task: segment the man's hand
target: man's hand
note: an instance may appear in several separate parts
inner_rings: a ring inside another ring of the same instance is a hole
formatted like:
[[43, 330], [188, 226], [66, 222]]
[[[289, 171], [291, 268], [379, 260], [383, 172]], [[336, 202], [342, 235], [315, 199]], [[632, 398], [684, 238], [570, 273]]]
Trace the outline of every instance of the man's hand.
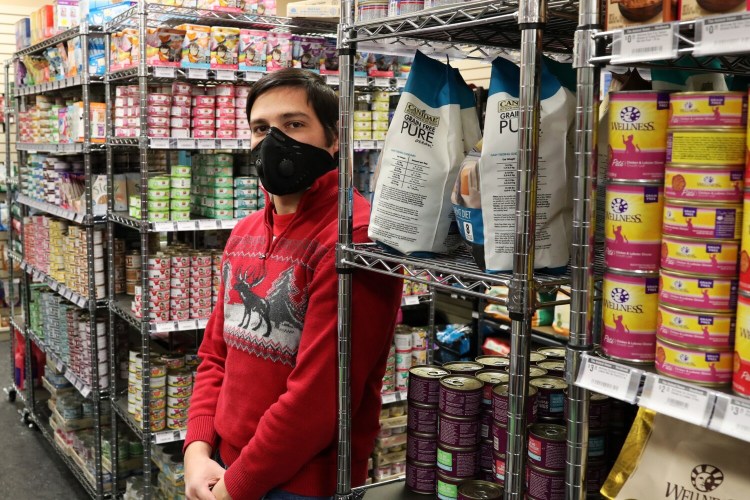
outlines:
[[226, 470], [215, 461], [211, 459], [211, 448], [208, 443], [200, 441], [195, 441], [189, 445], [185, 451], [184, 461], [185, 473], [185, 487], [186, 495], [188, 500], [214, 500], [214, 495], [211, 490], [223, 477]]
[[232, 500], [227, 490], [226, 485], [222, 477], [214, 486], [212, 490], [213, 495], [216, 500]]

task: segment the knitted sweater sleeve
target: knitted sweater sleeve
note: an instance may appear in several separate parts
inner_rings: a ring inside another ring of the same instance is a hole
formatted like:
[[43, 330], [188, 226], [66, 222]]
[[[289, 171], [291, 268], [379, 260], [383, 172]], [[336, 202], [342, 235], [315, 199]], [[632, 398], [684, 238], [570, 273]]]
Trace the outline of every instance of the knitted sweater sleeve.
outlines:
[[[287, 391], [268, 409], [259, 422], [255, 435], [242, 450], [239, 459], [230, 466], [224, 477], [230, 496], [235, 499], [253, 500], [293, 478], [303, 466], [336, 443], [337, 415], [337, 319], [338, 276], [335, 270], [335, 250], [331, 249], [321, 262], [312, 279], [308, 306], [295, 366], [287, 381]], [[374, 376], [382, 377], [383, 351], [388, 349], [401, 291], [393, 286], [396, 281], [386, 276], [354, 272], [353, 289], [356, 300], [352, 313], [353, 336], [352, 349], [351, 378], [352, 410], [359, 408], [368, 379]]]

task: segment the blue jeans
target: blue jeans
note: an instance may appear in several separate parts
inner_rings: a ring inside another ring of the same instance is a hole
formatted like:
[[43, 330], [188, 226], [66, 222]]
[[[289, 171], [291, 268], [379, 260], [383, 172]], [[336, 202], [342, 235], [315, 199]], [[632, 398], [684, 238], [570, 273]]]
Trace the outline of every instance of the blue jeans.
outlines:
[[271, 491], [264, 496], [262, 500], [331, 500], [333, 497], [317, 496], [305, 496], [283, 491], [276, 489]]

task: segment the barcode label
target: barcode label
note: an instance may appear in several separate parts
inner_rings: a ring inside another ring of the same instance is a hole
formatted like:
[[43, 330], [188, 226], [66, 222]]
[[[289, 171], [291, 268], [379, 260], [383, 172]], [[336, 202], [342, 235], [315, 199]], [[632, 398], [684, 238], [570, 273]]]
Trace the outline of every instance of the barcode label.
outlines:
[[677, 58], [679, 23], [664, 23], [659, 24], [625, 29], [615, 32], [613, 36], [612, 63], [616, 64], [669, 59]]
[[746, 52], [750, 38], [750, 14], [741, 14], [737, 15], [725, 16], [696, 20], [695, 31], [695, 44], [693, 55], [699, 56], [731, 53]]
[[576, 385], [631, 403], [635, 401], [642, 372], [634, 368], [617, 364], [611, 361], [586, 355], [582, 359], [581, 366], [576, 381]]
[[714, 430], [746, 441], [750, 441], [750, 401], [732, 397], [727, 395], [720, 395], [717, 399], [711, 422], [709, 427]]
[[661, 47], [638, 47], [632, 51], [632, 54], [647, 54], [658, 53], [661, 49]]
[[673, 398], [667, 398], [667, 403], [677, 408], [687, 409], [689, 407], [689, 403], [685, 401]]
[[704, 426], [708, 425], [708, 421], [713, 407], [715, 396], [706, 390], [671, 379], [652, 374], [647, 374], [642, 396], [639, 403], [642, 406], [663, 414], [697, 425]]

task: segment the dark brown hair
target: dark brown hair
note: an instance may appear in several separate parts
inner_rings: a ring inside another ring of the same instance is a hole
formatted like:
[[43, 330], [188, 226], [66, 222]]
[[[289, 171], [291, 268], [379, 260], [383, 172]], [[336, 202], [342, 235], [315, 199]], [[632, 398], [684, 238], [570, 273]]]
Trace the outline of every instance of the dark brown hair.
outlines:
[[255, 101], [259, 96], [272, 89], [285, 87], [302, 88], [306, 91], [308, 102], [314, 110], [324, 129], [326, 140], [329, 146], [337, 139], [338, 105], [338, 98], [335, 92], [327, 85], [322, 77], [307, 70], [292, 68], [285, 68], [265, 75], [252, 86], [247, 99], [247, 112], [248, 120], [251, 120], [251, 110]]

